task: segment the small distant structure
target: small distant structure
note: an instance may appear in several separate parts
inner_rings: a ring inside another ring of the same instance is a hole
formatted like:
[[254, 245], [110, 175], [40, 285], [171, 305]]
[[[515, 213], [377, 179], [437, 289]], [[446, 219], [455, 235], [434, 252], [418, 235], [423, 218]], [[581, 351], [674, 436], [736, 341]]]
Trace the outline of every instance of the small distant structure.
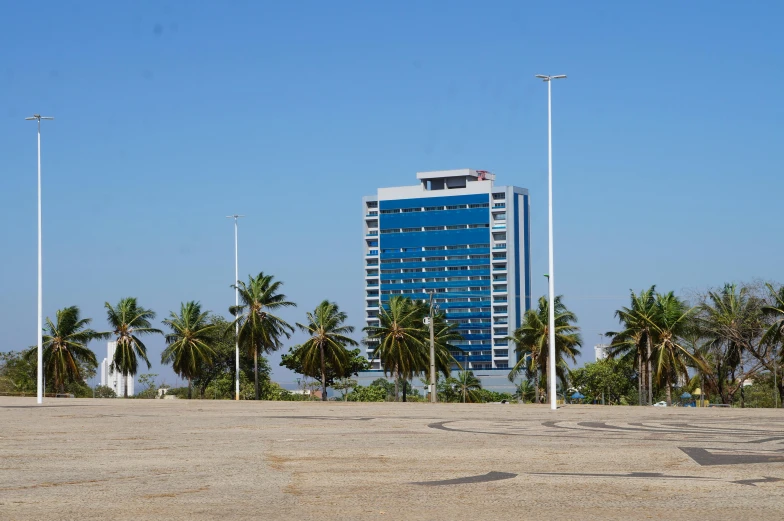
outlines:
[[321, 399], [322, 395], [322, 391], [318, 390], [302, 389], [295, 390], [288, 390], [287, 393], [295, 395], [300, 395], [316, 397], [316, 398]]
[[595, 360], [598, 361], [603, 360], [607, 358], [607, 350], [609, 346], [608, 344], [598, 344], [594, 346], [595, 354]]

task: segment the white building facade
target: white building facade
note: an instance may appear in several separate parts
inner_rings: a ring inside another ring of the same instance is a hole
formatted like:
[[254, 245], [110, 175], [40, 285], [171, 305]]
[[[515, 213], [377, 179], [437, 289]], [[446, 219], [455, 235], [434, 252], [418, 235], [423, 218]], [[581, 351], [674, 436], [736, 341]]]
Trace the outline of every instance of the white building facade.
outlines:
[[107, 343], [107, 357], [103, 359], [100, 365], [101, 375], [101, 385], [109, 387], [114, 390], [118, 397], [125, 396], [125, 387], [128, 386], [128, 396], [134, 395], [134, 377], [130, 375], [126, 377], [119, 373], [111, 370], [111, 366], [116, 347], [116, 342], [112, 341]]

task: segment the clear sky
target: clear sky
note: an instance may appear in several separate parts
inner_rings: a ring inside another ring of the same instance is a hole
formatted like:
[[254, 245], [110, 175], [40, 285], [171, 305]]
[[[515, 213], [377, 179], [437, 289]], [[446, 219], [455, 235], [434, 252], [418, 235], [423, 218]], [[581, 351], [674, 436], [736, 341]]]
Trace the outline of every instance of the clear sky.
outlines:
[[[361, 197], [381, 187], [414, 184], [416, 171], [471, 168], [494, 171], [499, 183], [527, 187], [532, 197], [532, 260], [535, 297], [547, 291], [547, 138], [546, 87], [534, 74], [569, 74], [553, 86], [556, 289], [580, 318], [585, 340], [585, 360], [591, 361], [598, 333], [616, 328], [613, 311], [628, 302], [628, 290], [650, 286], [678, 292], [756, 278], [781, 280], [784, 138], [782, 2], [657, 2], [400, 1], [390, 2], [7, 2], [0, 18], [0, 207], [0, 351], [22, 349], [36, 342], [36, 125], [23, 119], [36, 112], [57, 118], [43, 127], [45, 314], [76, 303], [100, 330], [106, 327], [103, 303], [132, 295], [163, 318], [191, 298], [224, 315], [233, 300], [233, 227], [225, 215], [240, 212], [240, 274], [268, 272], [285, 282], [285, 293], [300, 306], [283, 317], [297, 322], [324, 297], [339, 302], [359, 329], [363, 324]], [[153, 370], [174, 384], [171, 369], [159, 367], [162, 337], [148, 342]], [[295, 380], [272, 355], [274, 378], [284, 384]], [[93, 344], [100, 361], [106, 346]]]

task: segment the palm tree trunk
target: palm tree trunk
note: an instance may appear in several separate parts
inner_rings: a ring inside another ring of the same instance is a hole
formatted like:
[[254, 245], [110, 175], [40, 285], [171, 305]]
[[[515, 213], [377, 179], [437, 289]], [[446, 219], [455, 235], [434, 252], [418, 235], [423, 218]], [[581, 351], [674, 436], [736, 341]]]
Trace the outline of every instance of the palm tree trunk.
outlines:
[[540, 381], [540, 377], [538, 368], [537, 368], [535, 376], [535, 401], [538, 405], [540, 402], [540, 387], [539, 389]]
[[647, 334], [647, 370], [648, 398], [647, 405], [653, 404], [653, 399], [652, 390], [653, 386], [652, 375], [651, 349], [651, 338], [650, 334]]
[[324, 349], [323, 345], [320, 345], [321, 367], [322, 392], [322, 401], [327, 401], [326, 373], [325, 358]]
[[638, 352], [638, 405], [643, 405], [643, 386], [642, 388], [644, 376], [642, 370], [642, 354]]
[[399, 399], [399, 376], [397, 368], [396, 368], [394, 372], [394, 393], [395, 395], [394, 400], [396, 403]]
[[192, 399], [192, 379], [190, 378], [188, 378], [188, 399]]
[[124, 398], [128, 398], [128, 376], [126, 373], [125, 377], [124, 396]]
[[668, 376], [665, 383], [666, 389], [666, 400], [667, 406], [671, 406], [672, 404], [672, 397], [671, 384], [669, 374]]
[[254, 371], [255, 393], [255, 399], [258, 400], [260, 399], [259, 385], [258, 378], [258, 350], [254, 350]]

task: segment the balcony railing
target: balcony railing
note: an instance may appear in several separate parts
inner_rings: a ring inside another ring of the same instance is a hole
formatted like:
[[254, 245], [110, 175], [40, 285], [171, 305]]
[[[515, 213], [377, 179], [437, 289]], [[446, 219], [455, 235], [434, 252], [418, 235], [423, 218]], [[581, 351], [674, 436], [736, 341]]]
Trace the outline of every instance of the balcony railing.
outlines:
[[367, 256], [374, 256], [378, 255], [378, 251], [377, 249], [373, 249], [368, 251]]
[[378, 236], [379, 234], [380, 233], [376, 230], [372, 231], [370, 231], [365, 235], [368, 236]]
[[366, 217], [371, 217], [378, 216], [378, 212], [376, 211], [371, 211], [366, 214]]
[[491, 248], [496, 249], [506, 249], [507, 246], [506, 243], [502, 243], [500, 244], [495, 245]]

